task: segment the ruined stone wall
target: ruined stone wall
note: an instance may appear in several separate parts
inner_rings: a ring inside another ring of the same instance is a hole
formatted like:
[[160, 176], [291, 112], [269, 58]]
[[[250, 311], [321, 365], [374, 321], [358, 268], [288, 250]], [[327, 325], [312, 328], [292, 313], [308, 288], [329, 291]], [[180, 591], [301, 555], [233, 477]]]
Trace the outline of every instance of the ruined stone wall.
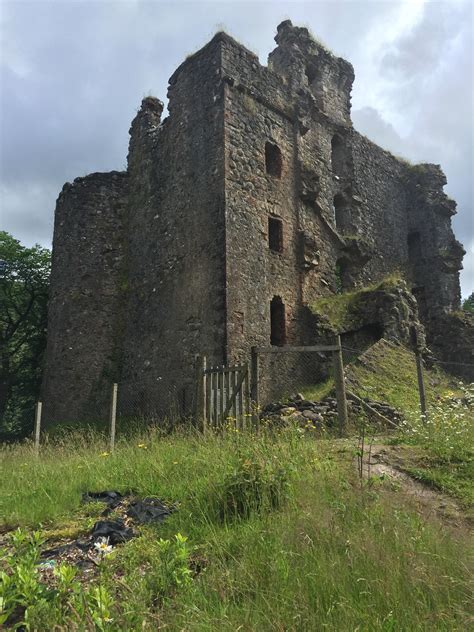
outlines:
[[408, 205], [409, 233], [408, 237], [409, 245], [407, 273], [417, 296], [423, 318], [428, 321], [445, 313], [460, 308], [460, 294], [459, 271], [462, 267], [462, 259], [465, 253], [461, 244], [455, 239], [451, 224], [451, 218], [455, 213], [456, 203], [447, 197], [443, 190], [447, 180], [439, 165], [421, 164], [413, 167], [411, 171], [411, 194]]
[[[278, 47], [270, 56], [269, 68], [262, 67], [254, 55], [229, 38], [224, 45], [223, 70], [226, 81], [225, 120], [226, 169], [225, 176], [226, 198], [228, 343], [231, 356], [246, 357], [251, 345], [267, 346], [270, 342], [271, 299], [277, 295], [285, 304], [286, 344], [301, 344], [314, 341], [314, 333], [308, 330], [303, 307], [317, 296], [336, 291], [336, 262], [344, 242], [336, 229], [332, 203], [340, 178], [335, 179], [331, 165], [331, 140], [336, 130], [346, 133], [350, 86], [353, 78], [351, 66], [307, 40], [295, 56], [295, 44], [287, 27], [279, 28]], [[277, 252], [269, 245], [269, 217], [281, 220], [283, 235], [281, 252]], [[265, 150], [268, 143], [277, 147], [281, 155], [281, 172], [277, 175], [268, 171]], [[318, 91], [323, 81], [334, 88], [324, 93], [324, 101]], [[328, 78], [331, 73], [338, 75], [332, 84]], [[308, 54], [310, 59], [312, 75], [308, 73]], [[342, 73], [347, 79], [343, 86], [340, 81]]]
[[117, 172], [92, 174], [65, 185], [57, 201], [53, 245], [53, 258], [48, 319], [48, 335], [42, 396], [44, 404], [43, 420], [48, 425], [82, 420], [91, 421], [104, 418], [110, 396], [110, 384], [117, 379], [122, 312], [123, 268], [123, 233], [127, 180], [126, 174]]
[[[266, 346], [270, 344], [270, 302], [274, 296], [279, 296], [285, 305], [287, 326], [287, 343], [297, 340], [297, 309], [300, 299], [299, 294], [297, 250], [298, 236], [298, 221], [294, 196], [295, 179], [294, 134], [291, 110], [285, 109], [286, 97], [284, 90], [265, 69], [261, 68], [254, 56], [228, 40], [223, 51], [223, 69], [227, 79], [225, 92], [226, 210], [228, 347], [231, 358], [247, 358], [251, 345]], [[266, 143], [277, 146], [281, 152], [281, 175], [273, 175], [266, 170]], [[281, 252], [269, 248], [269, 218], [281, 222], [282, 237]], [[263, 93], [267, 101], [262, 102]]]
[[223, 163], [223, 124], [222, 89], [220, 78], [220, 40], [217, 36], [206, 47], [184, 62], [169, 81], [169, 117], [160, 125], [161, 105], [156, 100], [146, 99], [132, 126], [129, 157], [130, 185], [127, 268], [129, 276], [127, 323], [123, 360], [123, 379], [130, 390], [155, 391], [162, 400], [170, 392], [180, 408], [188, 409], [193, 395], [194, 359], [197, 353], [207, 353], [210, 363], [223, 363], [225, 347], [225, 266]]
[[[308, 31], [284, 21], [278, 28], [277, 47], [270, 55], [268, 67], [261, 66], [256, 56], [226, 34], [218, 33], [206, 46], [184, 62], [169, 80], [169, 116], [162, 122], [163, 103], [152, 97], [145, 98], [132, 124], [127, 173], [94, 174], [64, 187], [56, 212], [48, 346], [44, 394], [47, 417], [57, 420], [76, 419], [103, 405], [112, 381], [120, 378], [122, 397], [142, 403], [152, 395], [152, 406], [190, 411], [194, 390], [194, 355], [206, 354], [211, 365], [248, 360], [251, 346], [315, 344], [319, 335], [308, 308], [316, 299], [379, 281], [392, 272], [403, 272], [416, 295], [428, 340], [440, 340], [439, 315], [459, 307], [459, 274], [463, 250], [452, 234], [451, 219], [456, 205], [443, 194], [444, 174], [434, 165], [412, 166], [380, 148], [353, 130], [350, 118], [350, 96], [354, 73], [351, 64], [333, 55], [311, 37]], [[385, 332], [397, 314], [391, 302], [386, 303], [364, 326], [344, 333], [362, 345]], [[304, 376], [294, 359], [283, 360], [275, 354], [265, 375], [270, 382], [273, 370], [293, 375], [297, 384]], [[273, 330], [271, 323], [284, 310], [284, 326]]]
[[365, 137], [353, 131], [351, 135], [351, 142], [354, 170], [353, 192], [355, 197], [352, 201], [351, 210], [355, 234], [366, 241], [370, 252], [370, 259], [361, 267], [354, 266], [353, 273], [355, 283], [360, 286], [380, 280], [385, 276], [395, 271], [403, 273], [406, 269], [408, 257], [408, 207], [411, 195], [410, 180], [410, 165], [401, 161], [388, 152], [383, 150]]

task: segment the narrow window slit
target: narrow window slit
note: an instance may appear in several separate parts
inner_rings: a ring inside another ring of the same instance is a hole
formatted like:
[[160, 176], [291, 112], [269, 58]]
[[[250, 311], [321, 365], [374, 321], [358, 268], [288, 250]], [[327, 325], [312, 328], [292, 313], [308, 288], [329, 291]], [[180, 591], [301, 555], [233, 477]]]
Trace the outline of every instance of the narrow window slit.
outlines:
[[268, 242], [270, 250], [281, 253], [283, 250], [283, 223], [281, 219], [269, 215], [268, 222]]

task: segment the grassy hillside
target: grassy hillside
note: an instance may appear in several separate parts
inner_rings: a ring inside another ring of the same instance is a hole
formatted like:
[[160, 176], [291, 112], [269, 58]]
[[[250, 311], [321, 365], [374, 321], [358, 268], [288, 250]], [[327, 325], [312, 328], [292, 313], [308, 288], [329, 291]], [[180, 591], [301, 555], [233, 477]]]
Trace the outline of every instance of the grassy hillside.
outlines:
[[348, 387], [361, 397], [367, 397], [388, 403], [402, 412], [404, 419], [399, 432], [392, 440], [405, 445], [403, 469], [425, 483], [455, 496], [468, 508], [472, 508], [474, 504], [474, 389], [462, 383], [435, 367], [424, 371], [428, 415], [427, 420], [421, 417], [414, 354], [402, 346], [381, 340], [346, 368]]
[[[153, 432], [132, 441], [120, 443], [112, 456], [98, 437], [69, 437], [63, 444], [46, 446], [38, 460], [27, 446], [1, 449], [0, 513], [4, 529], [20, 525], [26, 533], [36, 526], [50, 542], [40, 546], [17, 534], [15, 553], [5, 534], [3, 566], [24, 569], [6, 586], [3, 575], [4, 609], [15, 594], [16, 608], [9, 620], [26, 620], [26, 629], [108, 630], [264, 630], [466, 630], [471, 617], [466, 536], [419, 514], [414, 503], [389, 481], [381, 479], [368, 484], [358, 479], [354, 463], [354, 440], [319, 440], [294, 428], [254, 436], [237, 433], [203, 438], [191, 435], [160, 436]], [[91, 581], [81, 571], [73, 578], [66, 569], [56, 569], [49, 591], [38, 591], [34, 551], [88, 532], [103, 507], [96, 504], [80, 505], [82, 492], [102, 489], [132, 490], [139, 496], [156, 495], [165, 501], [178, 503], [178, 509], [162, 525], [134, 527], [139, 536], [102, 557]]]
[[[346, 372], [349, 386], [360, 396], [386, 402], [407, 415], [419, 412], [419, 397], [415, 357], [413, 352], [400, 345], [382, 339], [375, 344], [358, 359], [348, 364]], [[434, 368], [424, 370], [426, 396], [428, 405], [433, 405], [441, 398], [459, 393], [459, 381], [440, 370]]]

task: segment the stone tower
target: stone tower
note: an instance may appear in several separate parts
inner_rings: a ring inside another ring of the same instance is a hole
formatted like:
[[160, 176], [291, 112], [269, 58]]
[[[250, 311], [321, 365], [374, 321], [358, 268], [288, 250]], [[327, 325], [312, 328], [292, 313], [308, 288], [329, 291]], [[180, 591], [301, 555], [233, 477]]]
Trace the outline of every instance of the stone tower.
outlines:
[[107, 401], [107, 385], [120, 379], [131, 392], [172, 391], [182, 409], [189, 409], [193, 390], [194, 355], [205, 352], [212, 364], [247, 358], [252, 345], [304, 344], [315, 340], [307, 307], [318, 297], [373, 282], [396, 270], [404, 271], [416, 293], [425, 323], [460, 306], [459, 273], [463, 250], [452, 234], [450, 219], [456, 205], [441, 191], [446, 179], [437, 165], [409, 166], [354, 131], [350, 117], [350, 96], [354, 73], [351, 65], [328, 51], [306, 31], [286, 21], [278, 26], [277, 47], [269, 56], [268, 68], [261, 66], [256, 56], [226, 34], [219, 33], [199, 51], [184, 61], [169, 80], [169, 116], [161, 121], [163, 104], [152, 96], [144, 99], [131, 127], [127, 172], [89, 175], [64, 186], [56, 207], [48, 342], [43, 393], [46, 420], [50, 423], [91, 417]]

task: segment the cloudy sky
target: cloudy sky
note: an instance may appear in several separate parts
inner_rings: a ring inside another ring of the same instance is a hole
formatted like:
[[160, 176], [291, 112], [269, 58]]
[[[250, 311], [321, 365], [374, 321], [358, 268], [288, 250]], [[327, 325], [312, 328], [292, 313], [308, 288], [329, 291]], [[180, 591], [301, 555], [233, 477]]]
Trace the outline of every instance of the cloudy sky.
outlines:
[[225, 30], [258, 54], [263, 64], [273, 47], [277, 23], [290, 17], [294, 24], [304, 25], [337, 54], [353, 62], [356, 76], [353, 93], [353, 120], [356, 127], [380, 145], [411, 160], [440, 163], [449, 177], [446, 192], [458, 201], [458, 214], [454, 220], [455, 233], [468, 250], [461, 279], [464, 297], [474, 290], [473, 116], [473, 63], [472, 46], [473, 12], [471, 0], [430, 1], [426, 0], [357, 0], [313, 2], [222, 0], [218, 1], [62, 0], [0, 1], [0, 147], [0, 226], [28, 245], [36, 242], [51, 246], [55, 200], [64, 182], [91, 172], [125, 168], [129, 125], [143, 96], [153, 94], [166, 101], [167, 80], [184, 57], [204, 45], [217, 30]]

